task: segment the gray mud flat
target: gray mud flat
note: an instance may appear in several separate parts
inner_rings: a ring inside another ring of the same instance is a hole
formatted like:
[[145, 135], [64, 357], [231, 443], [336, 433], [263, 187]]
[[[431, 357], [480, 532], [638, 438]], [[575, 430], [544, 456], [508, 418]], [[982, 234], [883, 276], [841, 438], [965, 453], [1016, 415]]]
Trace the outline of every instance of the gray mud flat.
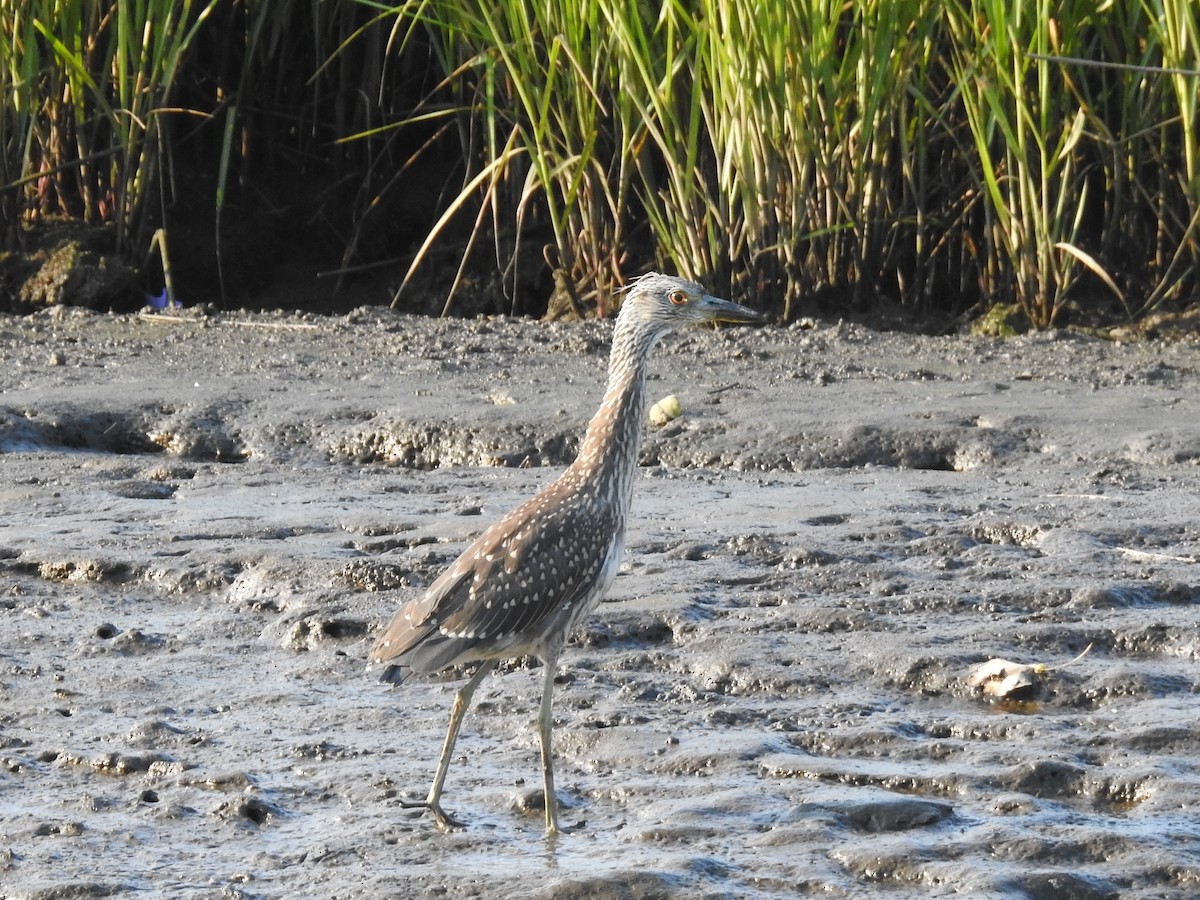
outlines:
[[[177, 324], [61, 311], [0, 324], [0, 895], [13, 898], [170, 897], [856, 897], [1197, 898], [1200, 881], [1200, 344], [1113, 344], [1060, 333], [1008, 341], [880, 335], [857, 327], [700, 331], [670, 337], [655, 361], [653, 395], [679, 394], [686, 415], [648, 436], [624, 567], [611, 596], [564, 653], [555, 700], [557, 764], [565, 822], [579, 829], [547, 842], [539, 815], [535, 663], [512, 663], [484, 682], [465, 724], [443, 802], [470, 826], [448, 835], [398, 801], [427, 790], [457, 681], [454, 673], [388, 691], [364, 667], [372, 634], [485, 526], [560, 470], [601, 394], [609, 328], [503, 321], [437, 322], [363, 311], [335, 321], [241, 316]], [[992, 657], [1057, 665], [1091, 646], [1083, 660], [1045, 675], [1041, 694], [1024, 702], [992, 703], [964, 682], [972, 667]]]

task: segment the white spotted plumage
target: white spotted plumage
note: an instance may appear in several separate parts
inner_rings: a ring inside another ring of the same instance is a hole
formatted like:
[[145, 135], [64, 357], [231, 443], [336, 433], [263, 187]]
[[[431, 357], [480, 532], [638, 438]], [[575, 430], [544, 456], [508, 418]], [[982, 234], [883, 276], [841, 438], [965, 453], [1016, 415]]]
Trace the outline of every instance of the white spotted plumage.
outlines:
[[[652, 272], [632, 283], [614, 327], [608, 383], [601, 405], [589, 424], [576, 459], [560, 477], [483, 532], [421, 596], [400, 608], [371, 650], [371, 661], [388, 665], [382, 678], [399, 684], [411, 672], [428, 673], [459, 663], [535, 655], [547, 662], [540, 722], [548, 831], [557, 829], [549, 751], [550, 695], [554, 666], [566, 638], [603, 597], [619, 568], [636, 466], [647, 410], [645, 391], [647, 362], [659, 338], [682, 325], [719, 319], [747, 322], [760, 320], [751, 310], [706, 295], [697, 284]], [[453, 822], [440, 808], [440, 792], [460, 719], [481, 674], [477, 674], [460, 693], [437, 774], [424, 807], [430, 808], [443, 826]]]

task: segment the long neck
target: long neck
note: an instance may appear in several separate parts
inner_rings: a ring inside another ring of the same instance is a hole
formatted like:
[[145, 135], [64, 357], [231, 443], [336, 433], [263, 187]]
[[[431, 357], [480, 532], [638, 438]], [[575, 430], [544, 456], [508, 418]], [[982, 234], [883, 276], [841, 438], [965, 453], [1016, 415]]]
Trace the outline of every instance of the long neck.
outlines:
[[588, 482], [607, 486], [606, 491], [615, 491], [609, 498], [619, 504], [623, 511], [628, 509], [647, 410], [645, 384], [648, 358], [659, 335], [618, 319], [610, 357], [608, 383], [602, 404], [589, 424], [577, 457], [571, 468], [578, 474], [586, 474]]

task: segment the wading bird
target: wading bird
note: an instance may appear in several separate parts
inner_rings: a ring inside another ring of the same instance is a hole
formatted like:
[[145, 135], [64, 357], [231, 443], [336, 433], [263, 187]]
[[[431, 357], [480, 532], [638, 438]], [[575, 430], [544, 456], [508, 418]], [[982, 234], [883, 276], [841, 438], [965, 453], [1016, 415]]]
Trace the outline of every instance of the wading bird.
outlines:
[[428, 808], [442, 829], [462, 826], [440, 806], [443, 786], [459, 729], [475, 689], [500, 660], [533, 654], [542, 660], [545, 672], [538, 722], [544, 783], [546, 830], [552, 834], [559, 830], [553, 774], [551, 696], [557, 661], [567, 638], [607, 592], [620, 564], [636, 466], [647, 413], [646, 376], [651, 351], [663, 336], [682, 326], [708, 321], [761, 322], [763, 317], [745, 307], [707, 295], [697, 283], [651, 272], [632, 283], [615, 322], [606, 393], [584, 436], [577, 458], [557, 479], [483, 532], [433, 583], [422, 596], [401, 606], [370, 652], [371, 662], [387, 664], [381, 680], [400, 684], [411, 672], [431, 673], [453, 665], [483, 661], [454, 699], [449, 727], [432, 785], [424, 802], [401, 801], [405, 807]]

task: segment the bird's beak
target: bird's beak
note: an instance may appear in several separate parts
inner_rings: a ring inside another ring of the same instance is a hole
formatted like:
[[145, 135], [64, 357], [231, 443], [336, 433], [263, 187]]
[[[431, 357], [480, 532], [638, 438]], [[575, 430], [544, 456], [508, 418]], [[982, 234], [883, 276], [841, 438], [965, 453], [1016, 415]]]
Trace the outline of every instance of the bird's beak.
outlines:
[[719, 321], [735, 323], [761, 323], [766, 321], [765, 317], [759, 313], [739, 304], [708, 295], [703, 295], [699, 300], [693, 304], [693, 309], [699, 312], [709, 321]]

